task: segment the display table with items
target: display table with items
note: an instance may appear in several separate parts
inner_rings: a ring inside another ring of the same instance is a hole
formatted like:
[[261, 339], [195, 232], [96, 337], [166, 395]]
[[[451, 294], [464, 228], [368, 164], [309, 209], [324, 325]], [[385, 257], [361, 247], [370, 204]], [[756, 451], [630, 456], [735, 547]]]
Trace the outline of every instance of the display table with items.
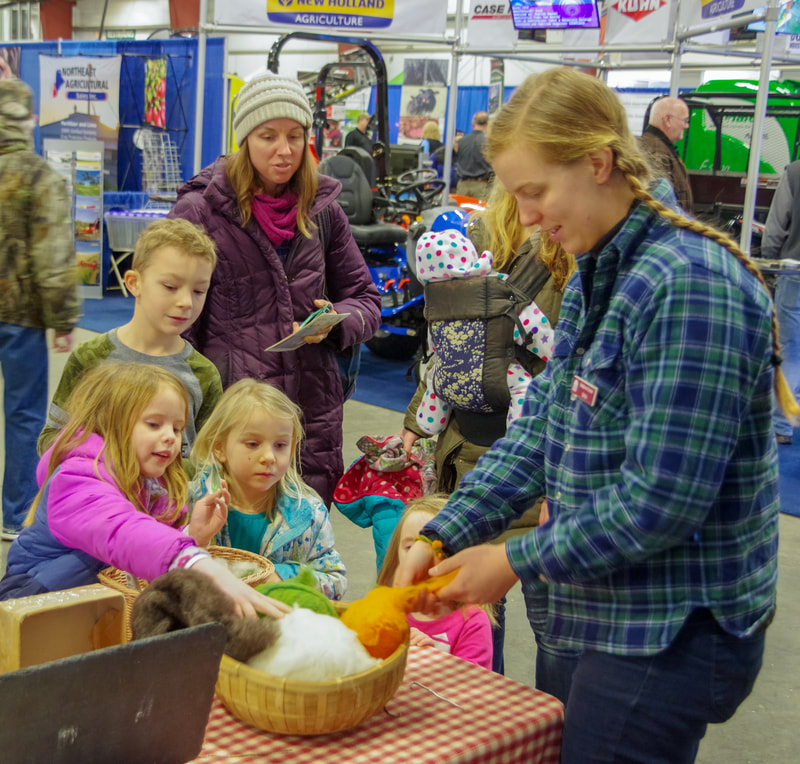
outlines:
[[104, 214], [109, 244], [111, 249], [110, 262], [110, 269], [116, 278], [118, 285], [124, 296], [128, 296], [120, 266], [125, 259], [133, 253], [139, 235], [154, 221], [165, 218], [169, 211], [168, 207], [161, 209], [153, 209], [109, 211]]
[[409, 650], [405, 674], [399, 689], [380, 712], [353, 729], [332, 734], [314, 736], [282, 735], [265, 732], [242, 723], [227, 711], [218, 698], [214, 698], [204, 743], [197, 762], [272, 762], [314, 764], [368, 761], [391, 763], [491, 762], [537, 764], [559, 764], [563, 708], [557, 699], [436, 649], [411, 646]]

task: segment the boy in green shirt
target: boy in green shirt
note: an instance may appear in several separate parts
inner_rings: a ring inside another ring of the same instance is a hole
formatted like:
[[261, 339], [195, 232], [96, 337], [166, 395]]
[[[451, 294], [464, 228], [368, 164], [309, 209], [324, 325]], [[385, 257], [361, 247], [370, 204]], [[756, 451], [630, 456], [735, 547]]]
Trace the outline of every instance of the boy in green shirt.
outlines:
[[214, 244], [201, 228], [183, 219], [165, 219], [154, 222], [140, 235], [135, 248], [131, 269], [124, 274], [125, 286], [135, 299], [134, 314], [128, 323], [81, 344], [70, 354], [51, 403], [46, 424], [38, 439], [37, 448], [40, 456], [51, 446], [67, 419], [64, 406], [72, 390], [85, 372], [106, 361], [147, 363], [163, 367], [176, 375], [185, 385], [189, 396], [190, 416], [183, 434], [182, 456], [188, 457], [195, 436], [223, 392], [220, 377], [215, 366], [182, 338], [181, 334], [190, 327], [202, 311], [217, 259]]

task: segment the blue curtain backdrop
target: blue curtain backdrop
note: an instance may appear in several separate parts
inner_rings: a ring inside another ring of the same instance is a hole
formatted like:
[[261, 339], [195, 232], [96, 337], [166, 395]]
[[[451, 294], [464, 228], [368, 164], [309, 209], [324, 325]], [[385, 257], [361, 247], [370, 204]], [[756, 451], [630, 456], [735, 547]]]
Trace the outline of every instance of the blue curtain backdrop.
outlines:
[[[136, 128], [144, 124], [144, 69], [147, 58], [167, 57], [167, 74], [166, 129], [174, 144], [178, 146], [183, 177], [188, 179], [193, 173], [197, 64], [197, 38], [172, 38], [140, 41], [61, 41], [60, 52], [62, 56], [97, 56], [122, 55], [120, 82], [120, 125], [118, 164], [119, 191], [141, 191], [141, 152], [133, 147], [132, 138]], [[207, 42], [204, 93], [202, 162], [204, 166], [214, 160], [222, 151], [222, 136], [226, 86], [223, 38], [209, 38]], [[21, 43], [20, 77], [32, 88], [37, 109], [40, 95], [39, 55], [59, 56], [59, 44], [54, 41]], [[42, 152], [38, 128], [35, 135], [36, 151]]]
[[[142, 152], [134, 147], [132, 138], [137, 128], [144, 125], [144, 76], [146, 59], [167, 58], [166, 132], [178, 150], [182, 177], [185, 181], [194, 174], [195, 116], [198, 42], [196, 38], [173, 38], [139, 41], [61, 41], [60, 55], [101, 57], [120, 54], [122, 58], [120, 76], [120, 126], [118, 146], [118, 190], [104, 192], [104, 209], [140, 209], [148, 200], [142, 189]], [[227, 86], [224, 55], [224, 38], [207, 38], [204, 89], [202, 165], [210, 164], [223, 150], [223, 131]], [[35, 109], [39, 110], [40, 78], [39, 55], [59, 56], [59, 42], [53, 41], [17, 43], [21, 49], [20, 76], [33, 90]], [[104, 287], [116, 286], [116, 280], [110, 272], [110, 249], [104, 227], [103, 261]], [[38, 127], [35, 134], [36, 151], [42, 153], [41, 140]]]

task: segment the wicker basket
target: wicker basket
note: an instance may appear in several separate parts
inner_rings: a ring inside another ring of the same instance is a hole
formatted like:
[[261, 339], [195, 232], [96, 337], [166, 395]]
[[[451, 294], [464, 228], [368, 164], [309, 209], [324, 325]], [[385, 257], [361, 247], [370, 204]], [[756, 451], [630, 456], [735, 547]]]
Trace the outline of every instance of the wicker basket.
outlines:
[[407, 645], [404, 644], [378, 666], [342, 679], [323, 682], [297, 681], [271, 675], [257, 670], [226, 655], [222, 658], [215, 692], [225, 707], [240, 720], [265, 731], [282, 734], [313, 735], [332, 733], [352, 728], [379, 712], [394, 695], [402, 682], [407, 658]]
[[274, 566], [271, 561], [258, 554], [239, 549], [212, 545], [207, 548], [212, 557], [230, 562], [245, 562], [252, 563], [255, 569], [253, 573], [243, 578], [244, 583], [253, 586], [259, 585], [267, 582], [269, 578], [274, 571]]
[[[125, 603], [124, 624], [126, 641], [130, 641], [132, 635], [130, 620], [131, 611], [136, 598], [139, 594], [149, 583], [145, 579], [137, 578], [117, 568], [111, 567], [101, 570], [98, 574], [98, 579], [100, 583], [123, 594]], [[274, 569], [273, 563], [260, 555], [243, 550], [219, 546], [208, 546], [208, 551], [214, 558], [229, 561], [240, 561], [254, 564], [255, 572], [241, 579], [247, 584], [253, 586], [267, 582]]]

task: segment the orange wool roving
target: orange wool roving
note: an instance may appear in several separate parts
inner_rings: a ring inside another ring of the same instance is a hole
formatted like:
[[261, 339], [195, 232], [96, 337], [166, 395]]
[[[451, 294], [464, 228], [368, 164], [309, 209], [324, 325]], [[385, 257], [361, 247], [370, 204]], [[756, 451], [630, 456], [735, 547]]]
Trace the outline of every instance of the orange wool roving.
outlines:
[[373, 657], [384, 659], [388, 657], [409, 638], [409, 628], [406, 615], [414, 610], [420, 593], [424, 590], [435, 592], [447, 585], [455, 578], [457, 571], [453, 571], [445, 576], [434, 577], [407, 587], [376, 586], [362, 599], [353, 602], [341, 616], [341, 621], [356, 633], [359, 640]]

